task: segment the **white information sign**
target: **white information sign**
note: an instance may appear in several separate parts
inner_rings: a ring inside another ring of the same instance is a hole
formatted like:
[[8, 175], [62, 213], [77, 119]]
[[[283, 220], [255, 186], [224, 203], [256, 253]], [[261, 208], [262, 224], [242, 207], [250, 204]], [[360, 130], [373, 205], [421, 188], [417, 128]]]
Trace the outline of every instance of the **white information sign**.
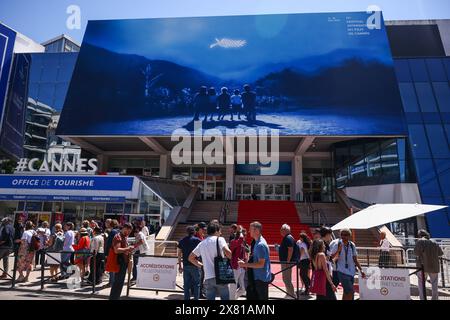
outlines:
[[157, 289], [174, 290], [176, 287], [177, 265], [177, 257], [140, 257], [137, 267], [137, 279], [136, 288]]
[[49, 264], [58, 265], [60, 264], [62, 260], [61, 259], [61, 253], [55, 252], [48, 252], [46, 255], [46, 263]]
[[368, 268], [363, 268], [366, 274], [366, 279], [359, 279], [359, 291], [361, 300], [411, 300], [409, 269], [382, 268], [374, 267], [370, 267]]

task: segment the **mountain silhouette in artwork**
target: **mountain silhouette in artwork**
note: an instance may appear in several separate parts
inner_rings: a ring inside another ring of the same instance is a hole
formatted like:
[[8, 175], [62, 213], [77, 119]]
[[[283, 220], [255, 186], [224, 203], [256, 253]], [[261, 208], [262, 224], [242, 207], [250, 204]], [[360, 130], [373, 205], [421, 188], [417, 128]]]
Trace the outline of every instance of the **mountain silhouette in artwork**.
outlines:
[[232, 72], [223, 74], [224, 79], [228, 76], [233, 76], [237, 74], [243, 78], [243, 80], [251, 82], [255, 81], [265, 76], [270, 73], [279, 72], [286, 69], [290, 69], [301, 74], [313, 76], [328, 68], [335, 68], [343, 65], [349, 60], [357, 60], [364, 63], [376, 63], [388, 65], [392, 65], [392, 61], [390, 57], [387, 57], [384, 61], [380, 59], [381, 54], [378, 52], [372, 52], [367, 50], [342, 48], [344, 49], [337, 49], [324, 54], [302, 58], [287, 62], [269, 63], [271, 64], [251, 66], [239, 72], [234, 71]]
[[[351, 59], [345, 61], [337, 67], [321, 69], [319, 73], [313, 76], [300, 73], [290, 68], [277, 72], [271, 73], [255, 82], [256, 86], [261, 89], [264, 95], [279, 95], [289, 97], [304, 107], [314, 107], [326, 105], [339, 105], [349, 107], [355, 106], [382, 107], [382, 113], [397, 113], [401, 104], [395, 75], [390, 67], [374, 61], [366, 62], [356, 59]], [[380, 109], [365, 108], [362, 112], [366, 113], [375, 112], [380, 113]]]
[[[363, 60], [353, 57], [350, 51], [341, 51], [334, 60], [323, 56], [307, 58], [282, 65], [274, 64], [263, 66], [252, 77], [254, 81], [247, 81], [249, 77], [221, 78], [215, 75], [210, 75], [195, 69], [164, 60], [154, 60], [138, 55], [117, 53], [88, 44], [83, 44], [75, 69], [62, 112], [57, 134], [65, 134], [83, 132], [83, 127], [91, 127], [100, 122], [118, 122], [193, 115], [193, 99], [200, 86], [215, 87], [218, 93], [222, 86], [227, 86], [230, 90], [239, 89], [248, 82], [256, 93], [258, 113], [278, 112], [287, 109], [299, 113], [326, 108], [326, 112], [341, 113], [348, 109], [352, 112], [364, 114], [375, 112], [382, 114], [395, 114], [399, 112], [401, 103], [397, 87], [395, 75], [391, 66], [375, 60], [371, 56]], [[314, 60], [314, 66], [307, 64]], [[236, 76], [240, 70], [235, 70]]]

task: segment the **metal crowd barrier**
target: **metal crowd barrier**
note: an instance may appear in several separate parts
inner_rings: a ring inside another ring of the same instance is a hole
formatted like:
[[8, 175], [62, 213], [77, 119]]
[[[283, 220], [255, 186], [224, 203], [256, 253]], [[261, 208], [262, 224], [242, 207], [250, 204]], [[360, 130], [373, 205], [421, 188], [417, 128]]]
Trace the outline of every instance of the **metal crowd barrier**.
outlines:
[[[40, 264], [40, 290], [44, 291], [46, 283], [49, 283], [51, 276], [45, 276], [45, 267], [49, 265], [46, 257], [49, 257], [57, 263], [55, 264], [61, 265], [62, 261], [56, 258], [51, 254], [61, 254], [86, 255], [92, 259], [94, 268], [93, 273], [92, 290], [92, 294], [94, 294], [96, 289], [96, 283], [97, 259], [96, 255], [90, 252], [72, 251], [61, 251], [57, 252], [44, 249], [36, 251], [38, 254], [38, 261], [43, 261], [43, 264]], [[11, 280], [11, 289], [14, 289], [16, 286], [17, 280], [18, 258], [19, 260], [18, 251], [11, 249], [12, 252], [9, 254], [7, 258], [10, 258], [13, 253], [14, 260], [12, 272], [12, 276], [9, 272], [9, 269], [5, 272], [0, 266], [0, 271], [6, 273], [8, 278], [10, 278], [6, 280]], [[86, 262], [86, 267], [90, 272], [90, 264]], [[61, 275], [61, 268], [60, 271], [55, 273], [54, 277], [55, 276]], [[81, 285], [84, 281], [84, 278], [80, 278]], [[75, 272], [67, 276], [68, 280]]]

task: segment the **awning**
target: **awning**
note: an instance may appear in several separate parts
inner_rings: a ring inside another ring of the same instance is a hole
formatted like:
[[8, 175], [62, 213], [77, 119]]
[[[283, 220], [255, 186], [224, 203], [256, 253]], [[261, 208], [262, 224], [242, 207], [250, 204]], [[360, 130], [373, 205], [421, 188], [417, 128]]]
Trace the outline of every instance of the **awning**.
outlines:
[[378, 226], [420, 215], [448, 207], [446, 206], [420, 204], [376, 204], [355, 213], [333, 226], [331, 230], [339, 230], [344, 228], [355, 229], [367, 229]]

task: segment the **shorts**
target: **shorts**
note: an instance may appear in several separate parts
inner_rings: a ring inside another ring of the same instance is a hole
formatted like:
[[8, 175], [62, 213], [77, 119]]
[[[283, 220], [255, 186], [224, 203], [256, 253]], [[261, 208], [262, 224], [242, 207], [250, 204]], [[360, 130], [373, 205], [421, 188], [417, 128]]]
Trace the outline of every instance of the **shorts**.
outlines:
[[354, 293], [354, 276], [352, 276], [345, 274], [341, 272], [338, 272], [338, 275], [339, 281], [341, 284], [343, 288], [344, 292], [344, 294], [349, 294]]

